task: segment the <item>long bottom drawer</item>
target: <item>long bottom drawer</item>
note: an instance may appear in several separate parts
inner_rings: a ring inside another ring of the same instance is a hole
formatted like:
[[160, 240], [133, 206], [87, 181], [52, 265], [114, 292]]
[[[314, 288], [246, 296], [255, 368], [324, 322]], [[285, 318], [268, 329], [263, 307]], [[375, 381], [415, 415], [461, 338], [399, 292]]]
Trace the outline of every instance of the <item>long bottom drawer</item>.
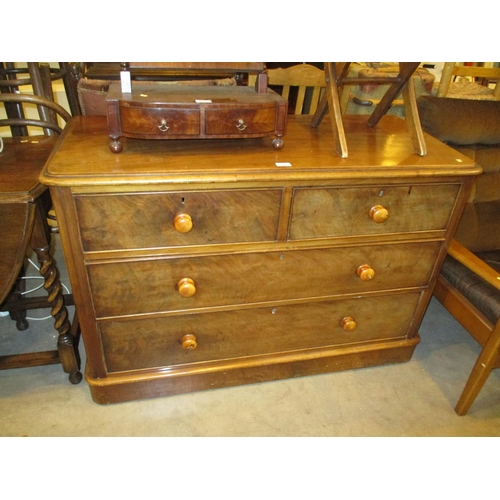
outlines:
[[[178, 316], [123, 320], [108, 320], [100, 322], [100, 328], [108, 373], [203, 363], [219, 360], [278, 354], [300, 350], [329, 346], [361, 343], [374, 340], [403, 338], [407, 335], [420, 295], [417, 291], [411, 293], [302, 304], [184, 315]], [[345, 321], [349, 317], [354, 321]]]

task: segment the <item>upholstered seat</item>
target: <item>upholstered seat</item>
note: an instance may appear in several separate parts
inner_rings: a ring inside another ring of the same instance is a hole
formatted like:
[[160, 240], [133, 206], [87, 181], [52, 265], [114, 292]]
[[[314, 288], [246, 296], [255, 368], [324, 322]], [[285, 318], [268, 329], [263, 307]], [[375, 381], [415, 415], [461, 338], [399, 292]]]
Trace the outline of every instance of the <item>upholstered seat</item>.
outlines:
[[[473, 99], [484, 100], [500, 100], [500, 68], [496, 67], [485, 67], [481, 66], [477, 63], [470, 65], [466, 65], [454, 62], [447, 62], [444, 66], [443, 71], [439, 85], [437, 89], [437, 97], [443, 97]], [[493, 89], [489, 86], [494, 83]], [[457, 80], [453, 81], [456, 76]]]
[[[442, 269], [441, 273], [444, 278], [479, 310], [487, 317], [490, 322], [494, 324], [500, 316], [500, 293], [491, 285], [485, 281], [451, 256], [447, 256], [445, 264]], [[500, 251], [492, 252], [476, 252], [477, 256], [500, 274]]]

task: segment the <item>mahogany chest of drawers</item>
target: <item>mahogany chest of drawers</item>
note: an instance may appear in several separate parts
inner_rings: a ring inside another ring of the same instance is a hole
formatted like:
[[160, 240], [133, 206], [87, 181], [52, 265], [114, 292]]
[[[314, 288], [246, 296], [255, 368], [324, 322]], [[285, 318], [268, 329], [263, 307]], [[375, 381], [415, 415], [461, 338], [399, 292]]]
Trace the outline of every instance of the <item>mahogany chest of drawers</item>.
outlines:
[[346, 117], [345, 127], [351, 149], [348, 160], [335, 155], [329, 122], [311, 129], [308, 117], [289, 117], [286, 148], [272, 151], [263, 139], [201, 141], [144, 141], [129, 139], [122, 154], [114, 155], [107, 150], [108, 126], [102, 117], [77, 117], [68, 125], [41, 177], [51, 190], [87, 354], [86, 378], [95, 402], [107, 403], [407, 361], [419, 341], [418, 330], [442, 262], [474, 178], [481, 170], [472, 161], [427, 135], [428, 156], [415, 155], [403, 120], [386, 115], [375, 129], [367, 128], [362, 118]]

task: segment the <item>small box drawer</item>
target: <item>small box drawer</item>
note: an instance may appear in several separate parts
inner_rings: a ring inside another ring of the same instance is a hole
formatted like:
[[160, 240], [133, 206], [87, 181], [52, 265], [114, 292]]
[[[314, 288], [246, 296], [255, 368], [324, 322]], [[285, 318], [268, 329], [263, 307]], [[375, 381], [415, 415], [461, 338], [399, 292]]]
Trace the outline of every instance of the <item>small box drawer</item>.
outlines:
[[200, 115], [198, 109], [177, 109], [142, 107], [135, 107], [121, 106], [120, 111], [122, 132], [124, 135], [128, 134], [132, 134], [136, 137], [141, 135], [148, 136], [193, 135], [200, 135]]
[[253, 109], [206, 109], [206, 135], [231, 135], [264, 134], [274, 132], [276, 124], [276, 107], [273, 103], [272, 107]]
[[364, 293], [376, 291], [427, 286], [441, 246], [441, 242], [364, 246], [363, 247], [276, 252], [172, 258], [92, 264], [87, 266], [96, 314], [100, 317], [170, 311], [181, 311], [207, 307], [266, 302], [280, 300], [331, 296], [346, 293]]
[[304, 349], [370, 341], [379, 339], [404, 338], [408, 333], [420, 295], [419, 293], [404, 294], [306, 304], [179, 316], [166, 318], [135, 319], [126, 321], [107, 321], [99, 323], [107, 370], [113, 372], [188, 364], [218, 360], [287, 352]]
[[281, 189], [249, 190], [207, 191], [191, 191], [170, 193], [77, 195], [75, 199], [84, 251], [96, 251], [126, 249], [153, 248], [246, 242], [275, 241], [277, 237], [282, 191]]
[[298, 188], [294, 190], [289, 236], [290, 240], [394, 233], [435, 230], [445, 230], [460, 190], [460, 184], [438, 184], [418, 185], [402, 186], [376, 186], [349, 188]]

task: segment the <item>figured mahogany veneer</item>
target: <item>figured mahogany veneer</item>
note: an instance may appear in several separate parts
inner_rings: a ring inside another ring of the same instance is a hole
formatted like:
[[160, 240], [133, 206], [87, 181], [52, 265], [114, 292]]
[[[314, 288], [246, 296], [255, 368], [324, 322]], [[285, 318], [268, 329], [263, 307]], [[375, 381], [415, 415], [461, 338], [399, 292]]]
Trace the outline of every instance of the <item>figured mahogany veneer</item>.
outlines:
[[282, 138], [285, 133], [288, 107], [288, 101], [272, 90], [267, 88], [262, 92], [257, 92], [254, 88], [246, 86], [181, 86], [146, 83], [132, 85], [132, 93], [123, 93], [119, 82], [114, 82], [110, 87], [106, 98], [109, 134], [112, 141], [108, 146], [113, 153], [120, 153], [124, 147], [118, 139], [125, 137], [139, 139], [192, 139], [251, 138], [275, 135], [272, 145], [275, 149], [281, 149], [285, 143]]
[[108, 131], [105, 119], [90, 116], [76, 118], [69, 124], [41, 178], [50, 186], [87, 353], [86, 378], [95, 402], [106, 403], [406, 361], [410, 359], [419, 339], [418, 330], [447, 248], [474, 178], [480, 171], [473, 161], [427, 136], [428, 155], [415, 155], [403, 121], [386, 115], [375, 129], [367, 128], [361, 118], [348, 116], [344, 123], [350, 146], [349, 159], [342, 159], [333, 151], [329, 123], [311, 129], [308, 117], [289, 117], [286, 148], [273, 152], [263, 139], [201, 141], [128, 141], [122, 154], [115, 156], [106, 151]]
[[[132, 273], [130, 262], [124, 261], [89, 263], [88, 272], [96, 316], [105, 317], [168, 311], [264, 302], [271, 300], [305, 299], [319, 296], [324, 297], [349, 293], [367, 292], [426, 286], [441, 246], [440, 242], [433, 242], [299, 250], [274, 252], [215, 254], [205, 256], [144, 258], [135, 260]], [[363, 280], [358, 273], [358, 268], [367, 265], [377, 274], [371, 279]], [[140, 297], [136, 290], [141, 290]]]

